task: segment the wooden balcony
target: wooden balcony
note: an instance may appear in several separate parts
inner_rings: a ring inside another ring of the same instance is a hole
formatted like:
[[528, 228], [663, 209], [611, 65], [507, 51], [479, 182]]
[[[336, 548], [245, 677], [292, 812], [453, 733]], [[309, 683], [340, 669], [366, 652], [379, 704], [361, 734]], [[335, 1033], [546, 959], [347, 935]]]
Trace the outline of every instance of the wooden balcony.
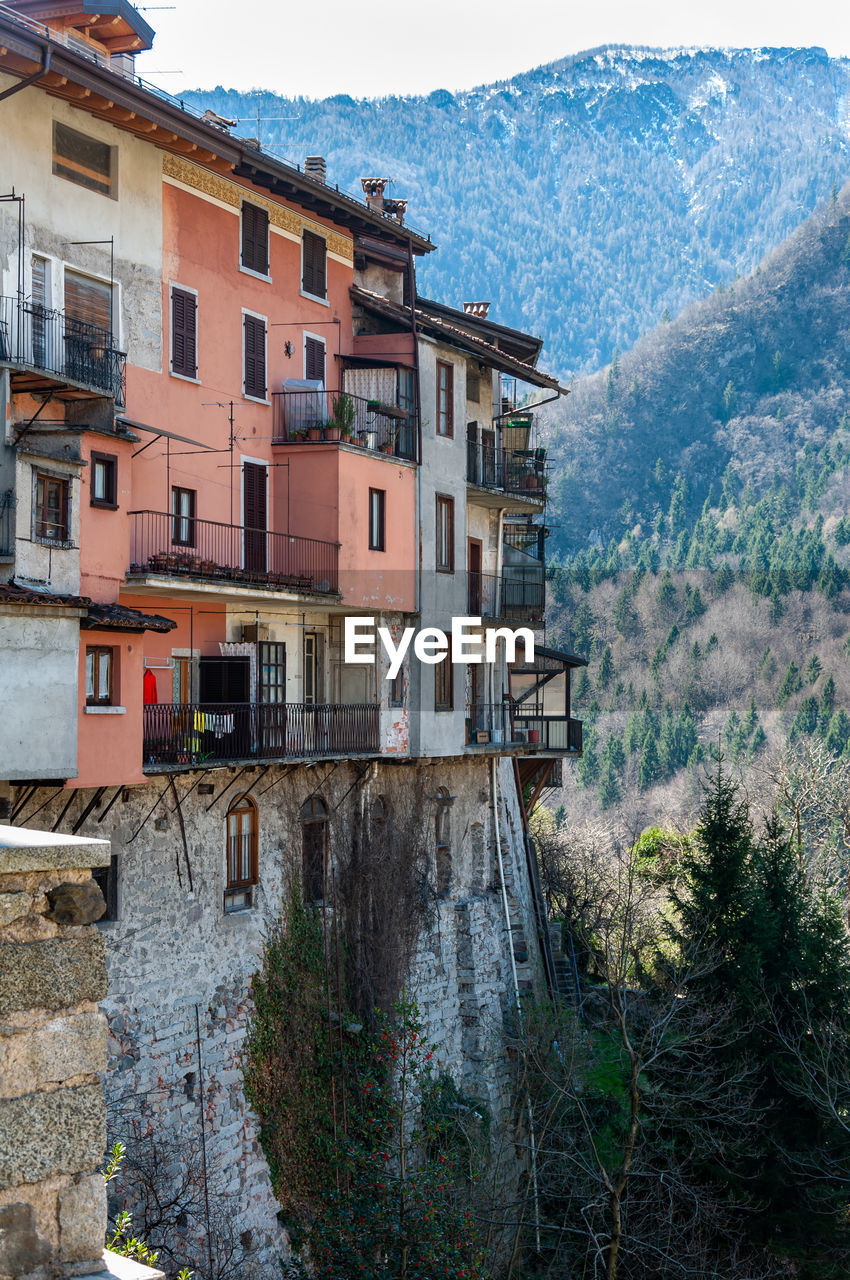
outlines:
[[195, 579], [239, 585], [251, 584], [303, 594], [338, 594], [338, 543], [153, 511], [130, 512], [131, 528], [130, 576], [154, 575], [177, 579]]
[[378, 704], [213, 703], [152, 704], [144, 707], [143, 769], [147, 773], [183, 768], [202, 768], [214, 764], [260, 761], [311, 760], [377, 755], [380, 750]]

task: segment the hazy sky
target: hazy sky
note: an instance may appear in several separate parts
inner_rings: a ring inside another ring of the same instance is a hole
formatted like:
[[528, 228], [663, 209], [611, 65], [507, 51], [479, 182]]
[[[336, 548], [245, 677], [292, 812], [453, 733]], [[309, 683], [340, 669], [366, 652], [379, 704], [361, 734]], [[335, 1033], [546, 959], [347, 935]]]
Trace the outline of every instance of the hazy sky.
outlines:
[[288, 95], [323, 97], [342, 92], [357, 97], [401, 93], [425, 93], [438, 88], [457, 90], [500, 79], [560, 57], [609, 42], [669, 47], [684, 45], [745, 46], [822, 45], [833, 55], [850, 55], [850, 23], [837, 0], [646, 0], [437, 0], [416, 4], [394, 0], [322, 0], [174, 0], [174, 8], [148, 7], [143, 14], [158, 33], [153, 51], [139, 59], [138, 71], [171, 93], [191, 87], [269, 88]]

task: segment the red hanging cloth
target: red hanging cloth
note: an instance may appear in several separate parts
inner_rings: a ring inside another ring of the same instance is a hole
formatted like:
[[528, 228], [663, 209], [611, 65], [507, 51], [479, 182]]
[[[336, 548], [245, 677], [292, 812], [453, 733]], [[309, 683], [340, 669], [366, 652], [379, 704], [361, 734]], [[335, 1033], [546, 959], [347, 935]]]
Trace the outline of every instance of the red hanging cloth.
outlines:
[[152, 705], [158, 703], [158, 694], [156, 677], [153, 671], [145, 668], [143, 682], [143, 705]]

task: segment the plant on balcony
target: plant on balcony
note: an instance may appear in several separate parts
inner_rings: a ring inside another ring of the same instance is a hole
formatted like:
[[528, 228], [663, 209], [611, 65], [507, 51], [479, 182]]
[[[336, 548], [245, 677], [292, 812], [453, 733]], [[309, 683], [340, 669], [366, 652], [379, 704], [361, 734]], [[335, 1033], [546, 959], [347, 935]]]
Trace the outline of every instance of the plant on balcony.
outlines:
[[352, 396], [344, 392], [337, 397], [332, 418], [327, 425], [338, 428], [340, 433], [344, 437], [352, 436], [356, 415], [356, 406]]
[[307, 438], [311, 441], [317, 441], [322, 439], [322, 428], [320, 424], [315, 424], [307, 429]]

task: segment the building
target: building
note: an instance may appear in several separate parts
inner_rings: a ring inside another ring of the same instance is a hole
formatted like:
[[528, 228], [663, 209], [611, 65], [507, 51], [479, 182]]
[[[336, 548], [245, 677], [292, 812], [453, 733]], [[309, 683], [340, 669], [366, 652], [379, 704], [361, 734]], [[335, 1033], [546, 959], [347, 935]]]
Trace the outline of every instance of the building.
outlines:
[[535, 894], [522, 793], [537, 795], [555, 767], [581, 750], [581, 725], [569, 716], [569, 671], [583, 660], [542, 647], [530, 663], [500, 645], [488, 666], [405, 662], [391, 681], [383, 649], [373, 665], [345, 661], [346, 619], [385, 629], [397, 641], [407, 627], [450, 627], [455, 616], [543, 632], [546, 457], [517, 385], [546, 400], [560, 388], [537, 368], [540, 341], [490, 321], [483, 303], [456, 310], [418, 296], [414, 263], [435, 247], [406, 224], [404, 202], [385, 199], [383, 179], [365, 178], [362, 203], [330, 186], [319, 156], [299, 168], [279, 162], [214, 114], [200, 115], [138, 81], [131, 60], [154, 35], [126, 0], [21, 1], [0, 7], [0, 114], [9, 149], [0, 199], [0, 393], [6, 412], [0, 456], [0, 636], [6, 730], [0, 743], [0, 797], [14, 824], [111, 839], [112, 864], [101, 873], [109, 978], [110, 1063], [105, 1082], [112, 1128], [137, 1154], [140, 1226], [203, 1274], [274, 1275], [286, 1242], [238, 1069], [253, 970], [292, 877], [316, 900], [332, 900], [354, 849], [386, 852], [387, 905], [376, 928], [402, 934], [400, 869], [420, 859], [429, 887], [430, 926], [407, 938], [404, 962], [445, 1068], [503, 1115], [510, 1099], [510, 1067], [498, 1050], [501, 1027], [521, 988], [540, 980], [545, 920]]

